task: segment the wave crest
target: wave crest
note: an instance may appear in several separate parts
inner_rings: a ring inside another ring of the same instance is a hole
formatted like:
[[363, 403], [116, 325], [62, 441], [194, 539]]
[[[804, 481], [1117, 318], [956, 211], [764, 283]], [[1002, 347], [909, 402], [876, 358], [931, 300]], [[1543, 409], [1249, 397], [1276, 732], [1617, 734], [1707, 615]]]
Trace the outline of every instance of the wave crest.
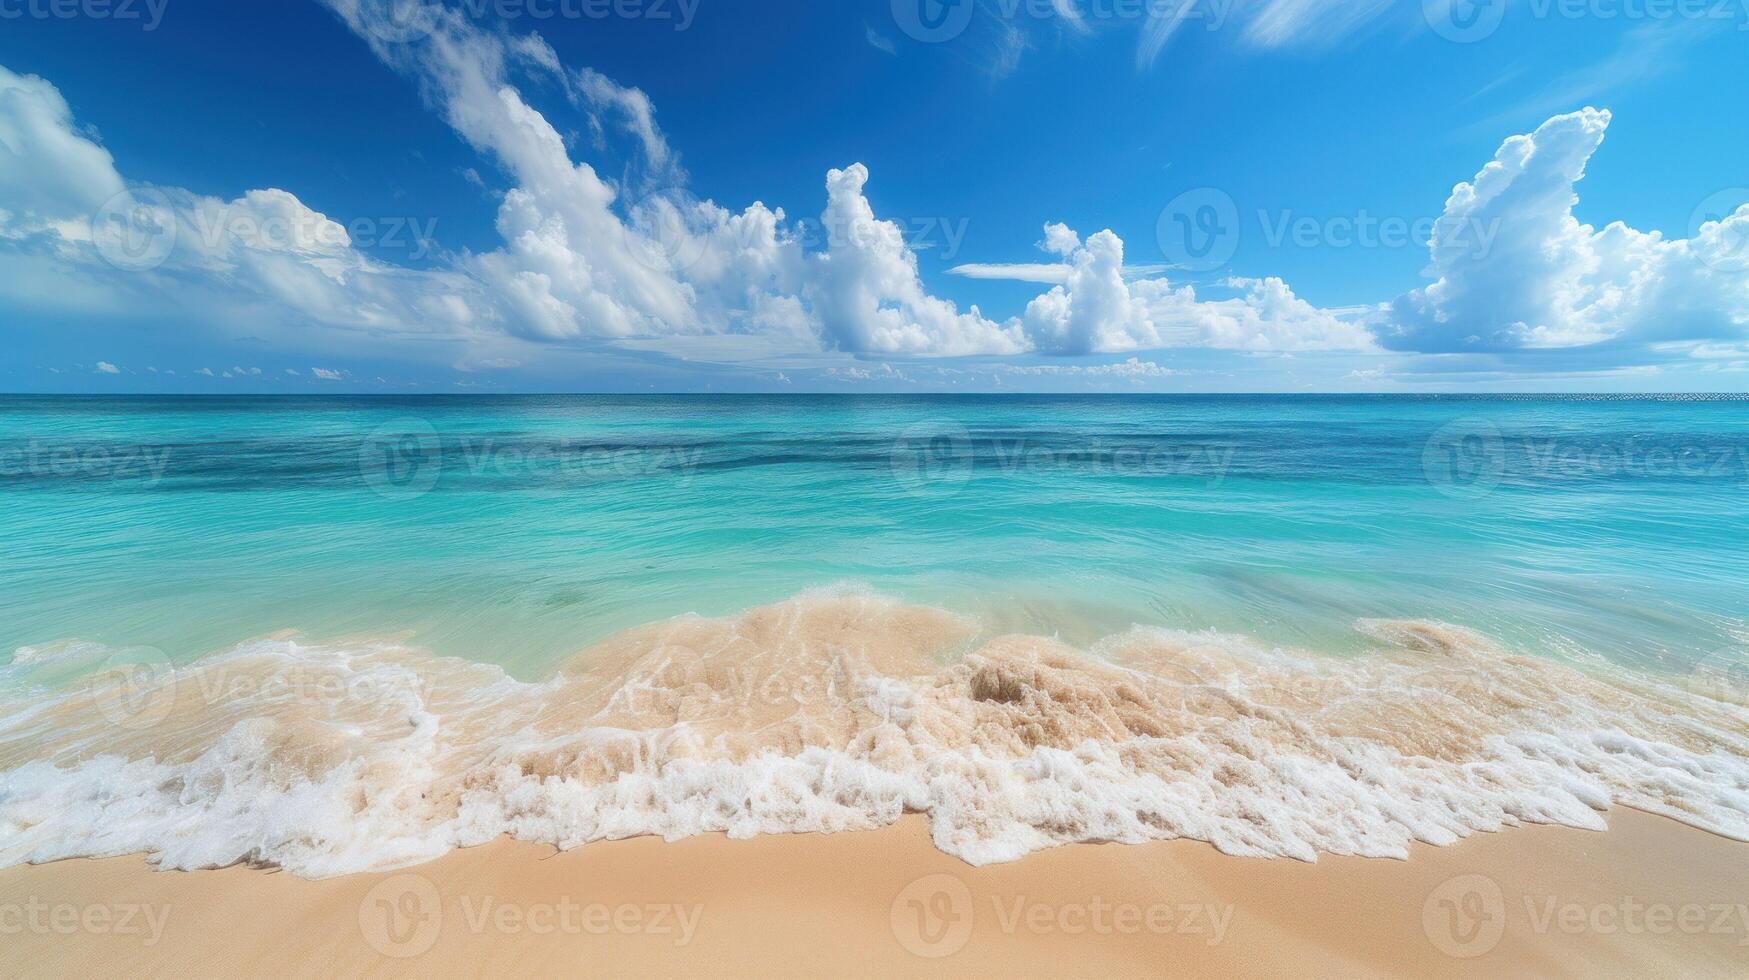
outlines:
[[611, 837], [869, 830], [910, 811], [928, 813], [937, 846], [975, 864], [1010, 860], [1044, 847], [1079, 841], [1204, 840], [1231, 854], [1315, 859], [1319, 852], [1403, 858], [1414, 840], [1437, 845], [1528, 821], [1601, 829], [1601, 810], [1626, 804], [1749, 841], [1749, 713], [1737, 704], [1623, 672], [1606, 674], [1512, 653], [1471, 630], [1418, 620], [1357, 623], [1378, 647], [1363, 657], [1337, 658], [1263, 648], [1238, 637], [1135, 628], [1082, 650], [1043, 636], [980, 637], [978, 624], [949, 612], [853, 591], [816, 592], [723, 619], [686, 617], [633, 630], [579, 653], [544, 682], [519, 682], [493, 666], [431, 656], [395, 640], [317, 645], [291, 634], [258, 639], [178, 669], [130, 656], [50, 695], [37, 690], [0, 724], [0, 864], [144, 852], [166, 869], [266, 863], [310, 878], [404, 866], [507, 834], [564, 848]]

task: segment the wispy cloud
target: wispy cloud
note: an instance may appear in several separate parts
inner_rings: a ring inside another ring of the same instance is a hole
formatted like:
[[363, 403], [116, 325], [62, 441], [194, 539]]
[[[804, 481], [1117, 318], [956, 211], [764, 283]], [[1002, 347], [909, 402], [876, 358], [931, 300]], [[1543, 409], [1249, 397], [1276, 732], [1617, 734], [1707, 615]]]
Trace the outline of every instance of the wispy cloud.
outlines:
[[1346, 38], [1370, 23], [1392, 6], [1391, 0], [1269, 0], [1246, 24], [1244, 36], [1248, 43], [1265, 48], [1326, 46]]
[[871, 26], [865, 25], [867, 43], [875, 49], [890, 55], [897, 55], [897, 49], [893, 40], [878, 32]]
[[1716, 27], [1711, 21], [1680, 20], [1650, 23], [1627, 32], [1614, 52], [1590, 66], [1561, 75], [1538, 88], [1535, 96], [1489, 116], [1461, 130], [1465, 136], [1493, 135], [1506, 128], [1545, 118], [1593, 102], [1613, 91], [1658, 76], [1680, 63], [1680, 49], [1703, 38]]

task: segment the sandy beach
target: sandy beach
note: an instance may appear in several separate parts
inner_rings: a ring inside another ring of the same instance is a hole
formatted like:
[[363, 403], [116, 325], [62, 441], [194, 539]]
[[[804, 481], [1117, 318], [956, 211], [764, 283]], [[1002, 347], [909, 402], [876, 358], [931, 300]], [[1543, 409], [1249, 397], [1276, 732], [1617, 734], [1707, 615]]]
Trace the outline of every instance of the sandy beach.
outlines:
[[876, 832], [663, 841], [651, 838], [592, 844], [567, 853], [510, 840], [459, 852], [414, 869], [317, 881], [254, 868], [159, 873], [138, 858], [69, 861], [0, 871], [0, 975], [365, 975], [818, 976], [1743, 976], [1749, 962], [1749, 846], [1632, 810], [1616, 809], [1604, 834], [1546, 826], [1484, 834], [1447, 848], [1417, 847], [1409, 861], [1326, 857], [1317, 863], [1228, 857], [1198, 842], [1064, 846], [1009, 863], [975, 869], [933, 848], [920, 816]]

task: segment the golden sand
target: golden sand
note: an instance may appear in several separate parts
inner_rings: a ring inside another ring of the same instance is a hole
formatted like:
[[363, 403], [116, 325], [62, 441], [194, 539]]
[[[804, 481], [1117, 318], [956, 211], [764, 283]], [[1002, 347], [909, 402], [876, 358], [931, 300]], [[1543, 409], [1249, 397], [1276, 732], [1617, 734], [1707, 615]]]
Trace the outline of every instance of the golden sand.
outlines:
[[351, 976], [1059, 976], [1514, 976], [1740, 977], [1749, 973], [1749, 847], [1656, 816], [1616, 809], [1606, 833], [1533, 826], [1477, 836], [1447, 848], [1417, 846], [1409, 861], [1324, 856], [1318, 863], [1230, 857], [1196, 842], [1064, 846], [1001, 865], [974, 869], [933, 847], [921, 816], [875, 832], [727, 839], [711, 835], [668, 844], [652, 838], [596, 843], [568, 852], [504, 839], [411, 869], [314, 881], [249, 868], [155, 873], [140, 859], [78, 860], [0, 871], [0, 975]]

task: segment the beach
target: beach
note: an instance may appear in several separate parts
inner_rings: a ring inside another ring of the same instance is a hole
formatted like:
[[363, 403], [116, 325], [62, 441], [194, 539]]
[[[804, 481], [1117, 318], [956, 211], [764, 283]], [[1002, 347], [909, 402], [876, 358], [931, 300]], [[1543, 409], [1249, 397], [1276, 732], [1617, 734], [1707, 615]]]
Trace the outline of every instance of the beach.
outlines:
[[0, 528], [7, 612], [0, 633], [0, 976], [113, 969], [184, 974], [1002, 975], [1742, 975], [1749, 952], [1749, 698], [1740, 550], [1720, 548], [1740, 510], [1740, 481], [1619, 463], [1743, 444], [1737, 405], [1714, 401], [1151, 399], [512, 399], [268, 402], [13, 399], [0, 407], [55, 465], [11, 471], [17, 518]]
[[155, 872], [141, 859], [77, 860], [0, 871], [0, 975], [361, 976], [585, 975], [590, 976], [1453, 976], [1732, 977], [1749, 968], [1749, 846], [1624, 808], [1611, 813], [1606, 833], [1537, 826], [1483, 835], [1449, 848], [1416, 847], [1409, 861], [1326, 857], [1314, 863], [1229, 857], [1197, 842], [1064, 846], [1008, 864], [973, 869], [932, 847], [922, 818], [910, 815], [891, 828], [862, 833], [600, 842], [560, 854], [539, 845], [500, 841], [405, 870], [313, 881], [246, 867], [194, 872]]

